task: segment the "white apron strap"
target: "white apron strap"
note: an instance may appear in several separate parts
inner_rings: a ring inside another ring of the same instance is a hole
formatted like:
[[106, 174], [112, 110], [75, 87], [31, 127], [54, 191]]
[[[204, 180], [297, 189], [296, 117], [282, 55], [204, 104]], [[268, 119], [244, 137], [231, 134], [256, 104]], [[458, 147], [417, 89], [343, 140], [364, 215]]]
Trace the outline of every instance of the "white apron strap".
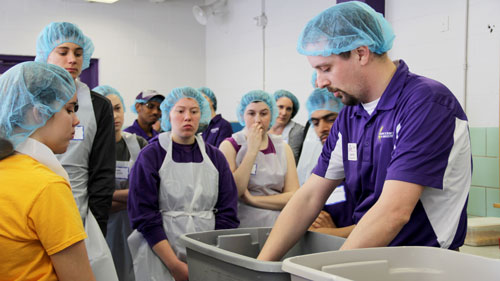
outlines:
[[140, 148], [136, 135], [126, 132], [122, 132], [122, 136], [124, 139], [130, 154], [130, 161], [135, 162], [141, 149]]

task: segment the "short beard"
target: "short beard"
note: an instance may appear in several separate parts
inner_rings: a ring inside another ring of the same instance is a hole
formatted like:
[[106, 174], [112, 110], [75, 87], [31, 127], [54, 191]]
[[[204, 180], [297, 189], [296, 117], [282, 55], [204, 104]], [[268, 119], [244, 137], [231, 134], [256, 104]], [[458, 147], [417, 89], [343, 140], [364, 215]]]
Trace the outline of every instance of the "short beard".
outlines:
[[352, 95], [349, 94], [337, 88], [328, 88], [328, 89], [333, 95], [335, 92], [339, 92], [340, 93], [340, 97], [343, 104], [348, 106], [352, 106], [356, 105], [360, 103], [360, 101]]

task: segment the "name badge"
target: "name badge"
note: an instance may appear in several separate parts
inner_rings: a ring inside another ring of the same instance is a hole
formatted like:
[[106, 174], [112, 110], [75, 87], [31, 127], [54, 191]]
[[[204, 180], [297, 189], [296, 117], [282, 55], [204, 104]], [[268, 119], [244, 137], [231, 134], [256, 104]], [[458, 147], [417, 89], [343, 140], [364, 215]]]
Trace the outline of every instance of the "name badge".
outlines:
[[75, 133], [73, 139], [73, 140], [77, 140], [81, 141], [84, 140], [84, 127], [83, 125], [79, 125], [75, 127]]
[[333, 205], [339, 203], [345, 202], [346, 200], [345, 192], [344, 187], [343, 185], [339, 186], [331, 193], [325, 204], [326, 205]]
[[251, 175], [256, 175], [257, 169], [257, 164], [254, 164], [251, 170]]
[[348, 143], [348, 160], [351, 161], [357, 161], [357, 148], [356, 143]]
[[123, 180], [128, 179], [129, 172], [129, 168], [128, 167], [124, 167], [116, 166], [115, 175], [116, 179], [121, 179]]

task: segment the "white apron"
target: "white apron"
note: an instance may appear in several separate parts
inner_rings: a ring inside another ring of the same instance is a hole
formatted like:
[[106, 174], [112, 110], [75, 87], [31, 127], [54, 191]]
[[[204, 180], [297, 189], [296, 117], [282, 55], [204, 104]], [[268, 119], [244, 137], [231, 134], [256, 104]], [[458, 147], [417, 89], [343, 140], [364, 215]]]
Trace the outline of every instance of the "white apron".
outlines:
[[[268, 134], [270, 140], [275, 147], [276, 153], [265, 154], [260, 151], [257, 155], [250, 177], [248, 185], [248, 189], [251, 194], [257, 196], [263, 196], [279, 194], [283, 192], [287, 168], [287, 164], [282, 137], [277, 135]], [[238, 216], [240, 220], [240, 228], [253, 227], [272, 227], [281, 211], [276, 210], [264, 209], [251, 206], [238, 200]], [[241, 131], [231, 135], [241, 147], [237, 153], [236, 158], [236, 166], [240, 165], [247, 151], [248, 147], [245, 132]]]
[[97, 281], [111, 281], [118, 280], [114, 266], [110, 250], [95, 218], [88, 207], [88, 192], [87, 188], [88, 180], [88, 163], [93, 141], [96, 133], [97, 127], [89, 89], [87, 85], [75, 79], [79, 108], [77, 115], [80, 120], [80, 124], [75, 129], [75, 138], [71, 140], [68, 148], [66, 152], [57, 156], [59, 160], [69, 176], [73, 195], [75, 199], [87, 233], [86, 246], [91, 266]]
[[317, 163], [323, 147], [321, 141], [314, 130], [313, 126], [311, 125], [308, 130], [302, 148], [301, 156], [297, 166], [297, 170], [299, 181], [301, 187], [309, 177]]
[[[130, 224], [127, 210], [122, 210], [112, 214], [110, 214], [107, 226], [107, 231], [106, 240], [111, 251], [118, 276], [121, 281], [134, 281], [133, 262], [129, 249], [127, 239], [132, 232]], [[135, 134], [124, 132], [122, 132], [122, 137], [125, 142], [130, 155], [129, 161], [116, 161], [115, 185], [115, 189], [122, 189], [122, 183], [127, 181], [130, 169], [131, 169], [140, 151], [140, 147]]]
[[[181, 234], [211, 230], [215, 230], [215, 222], [214, 209], [218, 196], [218, 172], [206, 153], [203, 139], [197, 134], [196, 139], [197, 144], [200, 149], [203, 159], [202, 163], [177, 163], [172, 160], [172, 147], [171, 132], [159, 134], [159, 140], [161, 147], [167, 151], [166, 156], [159, 171], [160, 178], [159, 199], [159, 206], [163, 221], [163, 226], [169, 243], [179, 259], [185, 262], [186, 258], [185, 248], [180, 245], [178, 238]], [[168, 269], [150, 247], [139, 231], [135, 230], [128, 239], [130, 249], [133, 259], [136, 280], [158, 281], [163, 280], [174, 280]]]

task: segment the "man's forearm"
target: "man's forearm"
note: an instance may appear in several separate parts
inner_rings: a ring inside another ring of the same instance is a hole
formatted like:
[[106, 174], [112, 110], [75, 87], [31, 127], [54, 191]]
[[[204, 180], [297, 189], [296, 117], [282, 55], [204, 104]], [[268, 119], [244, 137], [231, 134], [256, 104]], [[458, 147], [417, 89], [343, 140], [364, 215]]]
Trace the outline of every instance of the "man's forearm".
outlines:
[[351, 225], [351, 226], [342, 227], [338, 228], [329, 228], [325, 227], [319, 228], [310, 228], [310, 231], [318, 232], [320, 233], [337, 236], [347, 238], [355, 227], [355, 225]]
[[387, 246], [394, 239], [409, 220], [414, 209], [423, 191], [423, 187], [419, 185], [400, 181], [391, 180], [385, 182], [381, 196], [378, 200], [362, 218], [351, 233], [341, 249], [341, 250], [357, 248], [378, 247]]
[[340, 182], [327, 180], [313, 174], [299, 190], [293, 196], [283, 210], [277, 220], [262, 250], [257, 259], [269, 261], [280, 260], [285, 253], [299, 240], [320, 212], [326, 200], [333, 190]]
[[341, 248], [341, 250], [353, 249], [357, 248], [380, 247], [387, 246], [397, 235], [406, 223], [406, 220], [402, 220], [401, 218], [397, 218], [397, 215], [390, 215], [380, 208], [374, 208], [375, 206], [366, 213], [356, 226], [351, 232], [348, 238]]
[[320, 208], [314, 209], [305, 197], [307, 197], [303, 190], [299, 189], [284, 208], [277, 220], [262, 250], [257, 259], [261, 260], [272, 261], [280, 260], [283, 255], [296, 243], [305, 232], [309, 226], [316, 217], [320, 210]]

